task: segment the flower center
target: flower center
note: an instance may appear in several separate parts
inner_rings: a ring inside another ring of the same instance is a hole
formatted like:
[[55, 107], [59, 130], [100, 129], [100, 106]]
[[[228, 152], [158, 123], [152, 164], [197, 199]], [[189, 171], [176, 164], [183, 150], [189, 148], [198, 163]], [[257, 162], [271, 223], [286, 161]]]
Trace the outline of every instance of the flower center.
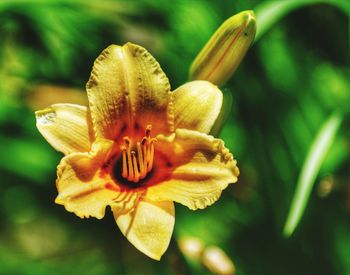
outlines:
[[131, 139], [127, 136], [123, 138], [124, 144], [120, 148], [122, 152], [122, 177], [130, 182], [136, 183], [145, 178], [152, 169], [154, 160], [154, 143], [158, 140], [155, 138], [151, 138], [150, 134], [152, 127], [151, 125], [147, 125], [145, 135], [142, 139], [141, 142], [137, 142], [135, 147], [132, 146]]

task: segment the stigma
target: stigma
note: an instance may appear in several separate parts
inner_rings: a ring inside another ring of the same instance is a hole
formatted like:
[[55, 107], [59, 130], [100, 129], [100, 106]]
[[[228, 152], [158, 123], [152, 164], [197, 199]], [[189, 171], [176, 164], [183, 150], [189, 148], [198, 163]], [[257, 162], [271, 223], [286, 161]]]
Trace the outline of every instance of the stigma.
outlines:
[[133, 146], [131, 139], [127, 136], [123, 138], [124, 144], [120, 147], [122, 154], [122, 177], [130, 182], [136, 183], [145, 178], [150, 171], [152, 170], [154, 161], [154, 144], [157, 140], [156, 138], [152, 138], [150, 134], [152, 127], [151, 125], [147, 125], [145, 132], [145, 136], [140, 141], [136, 143], [136, 146]]

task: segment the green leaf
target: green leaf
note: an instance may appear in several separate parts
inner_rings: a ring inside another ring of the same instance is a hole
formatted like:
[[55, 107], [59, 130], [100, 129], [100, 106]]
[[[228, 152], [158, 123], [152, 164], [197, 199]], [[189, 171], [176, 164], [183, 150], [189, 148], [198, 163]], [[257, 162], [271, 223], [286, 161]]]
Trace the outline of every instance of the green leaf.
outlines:
[[296, 9], [315, 4], [327, 4], [332, 5], [338, 8], [343, 11], [346, 15], [350, 14], [350, 1], [338, 0], [287, 0], [283, 1], [266, 1], [257, 6], [254, 10], [256, 15], [257, 25], [257, 33], [255, 38], [255, 42], [272, 27], [276, 23], [285, 16]]
[[329, 149], [333, 143], [335, 135], [339, 128], [343, 117], [342, 113], [335, 111], [323, 124], [311, 145], [302, 167], [299, 177], [296, 189], [288, 215], [283, 231], [284, 236], [289, 237], [294, 231], [301, 219], [306, 207], [313, 186], [319, 171]]

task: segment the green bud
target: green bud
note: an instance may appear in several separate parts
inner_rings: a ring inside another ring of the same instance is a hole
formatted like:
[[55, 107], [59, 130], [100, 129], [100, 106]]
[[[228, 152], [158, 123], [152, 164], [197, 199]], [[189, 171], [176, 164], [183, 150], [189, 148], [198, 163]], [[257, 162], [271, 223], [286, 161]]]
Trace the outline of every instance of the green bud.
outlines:
[[191, 66], [189, 76], [190, 80], [207, 80], [219, 86], [223, 85], [232, 75], [236, 70], [254, 39], [256, 31], [256, 23], [255, 16], [253, 11], [244, 11], [227, 19], [217, 30], [197, 56]]

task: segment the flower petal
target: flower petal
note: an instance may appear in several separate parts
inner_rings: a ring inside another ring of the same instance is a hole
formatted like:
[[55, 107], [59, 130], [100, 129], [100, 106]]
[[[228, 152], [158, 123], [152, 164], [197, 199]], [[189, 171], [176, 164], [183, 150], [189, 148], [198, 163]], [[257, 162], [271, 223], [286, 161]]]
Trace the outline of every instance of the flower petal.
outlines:
[[91, 216], [100, 219], [104, 216], [106, 206], [112, 203], [112, 201], [120, 195], [116, 186], [113, 188], [108, 188], [108, 186], [113, 184], [108, 174], [104, 175], [100, 168], [104, 161], [112, 144], [112, 141], [97, 141], [93, 146], [92, 151], [88, 153], [74, 153], [64, 157], [58, 167], [57, 172], [58, 177], [56, 183], [57, 188], [59, 193], [55, 201], [56, 203], [64, 205], [67, 211], [73, 212], [78, 216], [82, 218]]
[[129, 43], [122, 46], [112, 45], [105, 49], [96, 60], [89, 80], [87, 84], [87, 89], [94, 126], [97, 137], [102, 137], [110, 139], [117, 139], [122, 129], [130, 128], [152, 124], [154, 133], [158, 133], [163, 131], [168, 132], [169, 124], [164, 122], [173, 119], [168, 113], [167, 107], [170, 100], [170, 85], [167, 78], [157, 62], [143, 47]]
[[223, 97], [222, 92], [214, 85], [206, 81], [192, 81], [181, 86], [174, 91], [174, 124], [175, 128], [182, 128], [199, 131], [205, 133], [209, 133], [219, 114], [221, 109]]
[[127, 214], [121, 215], [115, 214], [114, 209], [112, 208], [117, 225], [130, 242], [139, 250], [153, 259], [159, 260], [166, 250], [168, 248], [172, 233], [175, 221], [175, 211], [173, 202], [154, 202], [142, 200], [138, 204], [136, 208]]
[[73, 104], [55, 104], [50, 107], [36, 112], [36, 124], [39, 131], [50, 144], [58, 151], [62, 152], [66, 155], [75, 152], [85, 152], [89, 151], [94, 138], [91, 120], [87, 107]]
[[147, 192], [147, 197], [155, 201], [168, 201], [172, 200], [187, 206], [193, 210], [200, 208], [204, 208], [213, 203], [220, 197], [222, 190], [226, 188], [228, 184], [236, 182], [239, 174], [239, 170], [233, 157], [225, 147], [223, 141], [208, 135], [194, 131], [183, 129], [177, 129], [175, 133], [168, 136], [157, 135], [157, 150], [160, 150], [162, 155], [167, 159], [167, 163], [166, 167], [154, 167], [155, 171], [159, 170], [163, 173], [169, 175], [165, 181], [148, 187]]

